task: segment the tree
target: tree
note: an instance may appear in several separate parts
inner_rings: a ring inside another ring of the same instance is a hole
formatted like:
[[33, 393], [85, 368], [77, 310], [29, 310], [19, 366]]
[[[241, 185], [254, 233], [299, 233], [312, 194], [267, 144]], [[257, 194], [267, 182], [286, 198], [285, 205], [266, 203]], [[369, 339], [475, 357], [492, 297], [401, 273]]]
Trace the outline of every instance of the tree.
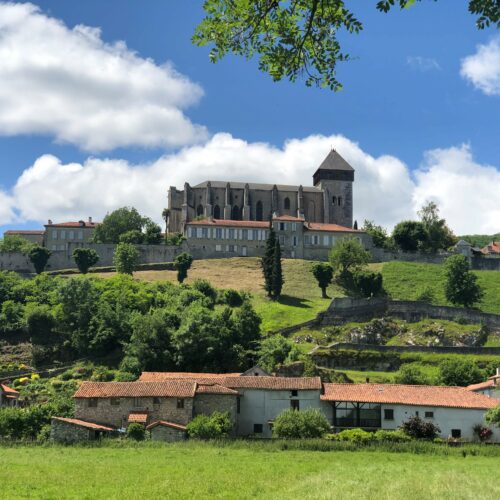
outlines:
[[298, 357], [298, 352], [286, 338], [281, 335], [273, 335], [262, 340], [260, 346], [258, 353], [258, 365], [265, 369], [266, 371], [273, 372], [279, 364], [283, 364], [288, 361], [296, 361]]
[[339, 240], [331, 250], [329, 256], [330, 263], [333, 269], [340, 269], [340, 273], [343, 275], [363, 266], [369, 262], [371, 257], [369, 252], [365, 250], [362, 244], [356, 239], [350, 237], [346, 237]]
[[386, 248], [391, 246], [389, 241], [389, 237], [387, 233], [386, 229], [379, 225], [376, 225], [373, 221], [365, 220], [364, 224], [362, 229], [372, 238], [373, 245], [378, 248]]
[[28, 258], [35, 268], [36, 273], [40, 274], [44, 271], [48, 261], [52, 253], [51, 251], [44, 247], [38, 245], [34, 245], [36, 246], [31, 247], [28, 253]]
[[153, 221], [151, 219], [147, 219], [144, 226], [144, 244], [155, 245], [160, 244], [162, 239], [161, 231], [161, 227]]
[[93, 238], [94, 242], [99, 243], [112, 243], [116, 244], [120, 242], [120, 236], [124, 233], [135, 230], [142, 233], [142, 229], [145, 223], [146, 219], [140, 215], [136, 209], [132, 207], [122, 207], [106, 215], [102, 223], [97, 226], [94, 231]]
[[266, 240], [265, 248], [263, 257], [261, 259], [261, 267], [263, 272], [264, 282], [264, 288], [267, 293], [268, 297], [272, 297], [273, 291], [273, 274], [274, 256], [276, 239], [276, 235], [271, 224], [268, 236]]
[[[363, 24], [345, 4], [345, 0], [297, 0], [293, 1], [277, 0], [205, 0], [204, 9], [207, 15], [197, 27], [192, 42], [199, 46], [213, 45], [210, 54], [210, 60], [215, 63], [229, 53], [249, 58], [259, 55], [259, 70], [268, 73], [275, 82], [287, 77], [292, 82], [303, 76], [307, 86], [315, 85], [329, 88], [336, 91], [343, 87], [336, 77], [337, 63], [350, 60], [350, 55], [344, 52], [338, 39], [338, 32], [359, 33], [363, 28]], [[469, 0], [469, 11], [478, 17], [476, 24], [480, 30], [492, 23], [498, 26], [500, 17], [498, 3], [494, 0]], [[410, 8], [416, 0], [375, 0], [378, 11], [387, 13], [396, 4], [402, 9]]]
[[168, 232], [168, 226], [170, 215], [170, 209], [166, 208], [164, 208], [162, 212], [162, 219], [164, 220], [165, 224], [165, 234], [167, 238]]
[[302, 439], [321, 438], [330, 431], [330, 425], [324, 415], [317, 409], [310, 408], [305, 410], [299, 411], [293, 409], [285, 410], [276, 417], [273, 424], [273, 437], [285, 439]]
[[174, 261], [174, 265], [177, 272], [177, 279], [179, 283], [183, 283], [185, 279], [186, 279], [188, 275], [188, 271], [191, 266], [193, 261], [193, 257], [189, 254], [185, 252], [183, 252], [176, 257]]
[[284, 281], [282, 270], [281, 257], [281, 250], [279, 241], [276, 238], [273, 257], [271, 278], [272, 280], [272, 288], [271, 299], [276, 300], [280, 297]]
[[395, 383], [399, 384], [410, 385], [429, 385], [430, 382], [427, 376], [423, 373], [421, 369], [415, 366], [408, 364], [404, 364], [397, 373], [395, 377]]
[[0, 240], [0, 252], [19, 252], [27, 254], [34, 245], [21, 236], [16, 234], [6, 234], [2, 240]]
[[117, 272], [123, 274], [128, 274], [132, 275], [137, 266], [139, 262], [139, 253], [135, 246], [131, 244], [127, 243], [119, 243], [116, 247], [113, 257], [113, 264], [115, 267]]
[[321, 289], [322, 293], [322, 298], [328, 298], [326, 290], [332, 281], [333, 277], [333, 270], [330, 264], [326, 263], [315, 263], [312, 267], [312, 271], [313, 275], [317, 281], [318, 285]]
[[55, 344], [56, 339], [54, 331], [56, 326], [56, 321], [49, 307], [41, 305], [31, 310], [27, 316], [27, 328], [31, 343], [35, 345], [48, 346]]
[[483, 290], [477, 282], [477, 277], [474, 273], [470, 271], [468, 260], [464, 255], [454, 255], [445, 260], [445, 266], [446, 279], [445, 286], [445, 296], [451, 303], [465, 307], [471, 307], [477, 302], [481, 300], [484, 295]]
[[490, 409], [489, 409], [485, 415], [485, 419], [486, 423], [500, 427], [500, 404], [495, 407]]
[[186, 237], [181, 233], [171, 233], [165, 236], [165, 244], [168, 245], [175, 246], [179, 246], [183, 243], [182, 242], [186, 240]]
[[483, 371], [477, 367], [475, 363], [471, 361], [454, 359], [450, 359], [441, 362], [439, 365], [439, 380], [443, 385], [450, 386], [461, 386], [465, 387], [472, 384], [478, 383], [485, 379], [485, 375]]
[[119, 235], [119, 242], [123, 243], [138, 244], [142, 244], [144, 239], [144, 235], [140, 230], [135, 229], [128, 231], [127, 231]]
[[446, 225], [446, 220], [439, 217], [439, 210], [437, 204], [433, 202], [429, 202], [424, 205], [418, 213], [426, 233], [426, 238], [421, 245], [422, 250], [434, 253], [440, 250], [445, 250], [454, 245], [457, 240], [450, 228]]
[[229, 412], [220, 412], [216, 411], [209, 415], [200, 414], [193, 418], [187, 425], [188, 434], [190, 438], [207, 440], [210, 439], [218, 439], [226, 437], [232, 431], [233, 427]]
[[373, 271], [366, 269], [357, 269], [353, 274], [353, 281], [356, 292], [367, 298], [371, 297], [376, 296], [382, 292], [383, 288], [383, 278], [381, 273]]
[[94, 266], [99, 260], [99, 256], [95, 249], [87, 248], [76, 248], [73, 252], [73, 258], [79, 270], [82, 274], [86, 274], [90, 267]]
[[416, 252], [426, 239], [427, 235], [423, 224], [417, 221], [403, 221], [395, 225], [392, 236], [397, 246], [404, 252]]

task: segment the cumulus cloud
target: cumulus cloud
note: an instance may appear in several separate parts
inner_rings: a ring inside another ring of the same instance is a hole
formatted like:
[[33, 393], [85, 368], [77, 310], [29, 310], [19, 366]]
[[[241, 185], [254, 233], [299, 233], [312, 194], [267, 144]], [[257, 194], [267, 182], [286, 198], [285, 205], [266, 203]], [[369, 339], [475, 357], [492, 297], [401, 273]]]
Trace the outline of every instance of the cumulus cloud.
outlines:
[[500, 35], [491, 40], [488, 44], [482, 44], [477, 46], [476, 53], [467, 57], [462, 60], [461, 69], [461, 76], [469, 81], [476, 87], [488, 95], [500, 95]]
[[194, 143], [207, 137], [205, 128], [194, 124], [184, 115], [183, 110], [198, 101], [203, 93], [201, 88], [179, 73], [168, 63], [160, 65], [149, 59], [142, 58], [127, 48], [124, 42], [109, 44], [102, 41], [99, 29], [78, 25], [71, 29], [58, 20], [45, 15], [33, 4], [0, 3], [0, 135], [33, 134], [53, 136], [58, 141], [73, 144], [90, 151], [106, 150], [128, 146], [176, 146]]
[[[496, 167], [477, 164], [467, 146], [429, 151], [424, 162], [413, 177], [407, 165], [394, 156], [386, 155], [375, 157], [366, 152], [356, 143], [341, 135], [327, 136], [315, 135], [300, 139], [289, 140], [280, 148], [264, 143], [250, 143], [220, 132], [204, 144], [186, 147], [175, 153], [165, 155], [150, 164], [134, 165], [122, 160], [90, 158], [82, 164], [63, 164], [56, 156], [46, 155], [38, 158], [34, 164], [23, 172], [11, 192], [6, 193], [20, 220], [44, 222], [49, 218], [59, 221], [84, 218], [90, 215], [99, 220], [108, 212], [125, 205], [134, 206], [142, 213], [161, 223], [161, 212], [167, 203], [167, 191], [170, 184], [182, 188], [186, 180], [193, 185], [204, 180], [253, 181], [274, 183], [311, 185], [313, 174], [332, 146], [356, 169], [354, 189], [355, 217], [361, 225], [363, 219], [370, 219], [390, 228], [401, 220], [415, 217], [418, 209], [428, 200], [436, 200], [443, 214], [457, 233], [478, 232], [497, 232], [500, 228], [500, 209], [498, 205], [498, 194], [500, 190], [500, 172]], [[9, 213], [3, 214], [3, 221], [0, 213], [0, 224], [10, 222]]]
[[439, 64], [436, 59], [432, 58], [428, 58], [420, 56], [407, 56], [407, 64], [413, 69], [425, 72], [433, 70], [440, 70], [441, 68]]

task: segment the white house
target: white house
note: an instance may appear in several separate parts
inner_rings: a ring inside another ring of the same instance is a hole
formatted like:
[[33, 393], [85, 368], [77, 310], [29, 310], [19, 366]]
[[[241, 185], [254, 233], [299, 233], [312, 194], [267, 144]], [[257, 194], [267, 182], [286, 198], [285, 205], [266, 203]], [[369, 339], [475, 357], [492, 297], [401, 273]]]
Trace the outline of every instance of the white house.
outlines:
[[487, 396], [500, 399], [500, 368], [497, 368], [496, 375], [488, 378], [487, 381], [476, 384], [470, 385], [467, 388], [467, 389], [476, 393], [483, 394]]
[[[498, 400], [481, 394], [477, 394], [465, 388], [459, 387], [429, 386], [420, 385], [372, 384], [324, 384], [324, 393], [321, 397], [322, 409], [336, 431], [356, 427], [373, 430], [380, 429], [395, 430], [411, 417], [416, 415], [440, 427], [440, 437], [445, 438], [451, 437], [474, 440], [473, 427], [478, 424], [484, 425], [484, 415], [487, 410], [499, 404]], [[500, 443], [500, 429], [496, 428], [491, 440]]]

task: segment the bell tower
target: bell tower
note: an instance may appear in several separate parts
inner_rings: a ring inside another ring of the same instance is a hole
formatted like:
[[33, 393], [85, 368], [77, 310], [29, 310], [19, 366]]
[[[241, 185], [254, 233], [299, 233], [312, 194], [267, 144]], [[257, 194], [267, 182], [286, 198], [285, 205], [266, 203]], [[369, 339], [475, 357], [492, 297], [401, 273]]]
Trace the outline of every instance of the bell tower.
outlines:
[[354, 170], [349, 164], [336, 150], [332, 149], [313, 175], [313, 183], [315, 187], [323, 191], [323, 219], [324, 223], [334, 223], [345, 227], [352, 228], [353, 220], [353, 192]]

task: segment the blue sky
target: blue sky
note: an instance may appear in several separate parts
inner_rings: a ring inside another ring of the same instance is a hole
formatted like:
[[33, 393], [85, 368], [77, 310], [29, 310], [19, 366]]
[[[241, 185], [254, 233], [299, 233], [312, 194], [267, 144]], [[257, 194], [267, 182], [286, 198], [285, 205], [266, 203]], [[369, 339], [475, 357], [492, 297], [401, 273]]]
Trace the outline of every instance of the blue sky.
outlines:
[[[7, 63], [0, 67], [0, 78], [11, 58], [16, 64], [16, 76], [0, 79], [0, 231], [13, 227], [39, 227], [47, 219], [65, 220], [93, 215], [95, 219], [124, 204], [133, 205], [158, 220], [168, 186], [210, 178], [310, 183], [313, 171], [332, 145], [356, 167], [355, 217], [373, 219], [388, 226], [413, 215], [426, 199], [434, 199], [457, 232], [500, 231], [498, 196], [500, 192], [500, 44], [495, 28], [478, 31], [465, 3], [454, 0], [425, 1], [407, 10], [382, 14], [375, 10], [375, 0], [353, 7], [366, 28], [360, 35], [341, 35], [345, 48], [355, 59], [338, 67], [338, 75], [345, 88], [343, 92], [306, 88], [303, 83], [275, 82], [258, 70], [256, 62], [230, 56], [214, 66], [208, 59], [208, 49], [193, 46], [189, 38], [203, 15], [202, 2], [109, 0], [86, 0], [82, 2], [48, 0], [35, 3], [40, 9], [23, 11], [23, 20], [16, 25], [16, 50], [0, 45], [0, 54]], [[136, 60], [121, 69], [121, 77], [95, 65], [117, 41], [124, 41], [128, 49], [120, 49], [125, 60], [133, 50]], [[101, 29], [71, 60], [71, 54], [59, 57], [76, 24]], [[12, 29], [12, 6], [0, 2], [0, 35]], [[122, 106], [116, 96], [105, 92], [106, 78], [126, 97], [126, 110], [117, 118], [111, 114]], [[55, 61], [41, 79], [33, 53]], [[146, 79], [150, 85], [142, 95], [142, 84], [131, 91], [126, 73], [133, 68], [135, 80]], [[32, 19], [37, 22], [29, 29], [43, 41], [54, 35], [54, 44], [35, 44], [26, 32]], [[179, 72], [163, 82], [160, 72], [167, 61]], [[95, 111], [108, 108], [112, 111], [96, 126]], [[45, 24], [58, 19], [64, 28], [45, 32]], [[128, 122], [121, 135], [109, 124]], [[153, 108], [151, 120], [141, 114], [147, 105]], [[153, 60], [147, 72], [142, 68], [144, 59]], [[129, 124], [137, 114], [137, 128]]]

